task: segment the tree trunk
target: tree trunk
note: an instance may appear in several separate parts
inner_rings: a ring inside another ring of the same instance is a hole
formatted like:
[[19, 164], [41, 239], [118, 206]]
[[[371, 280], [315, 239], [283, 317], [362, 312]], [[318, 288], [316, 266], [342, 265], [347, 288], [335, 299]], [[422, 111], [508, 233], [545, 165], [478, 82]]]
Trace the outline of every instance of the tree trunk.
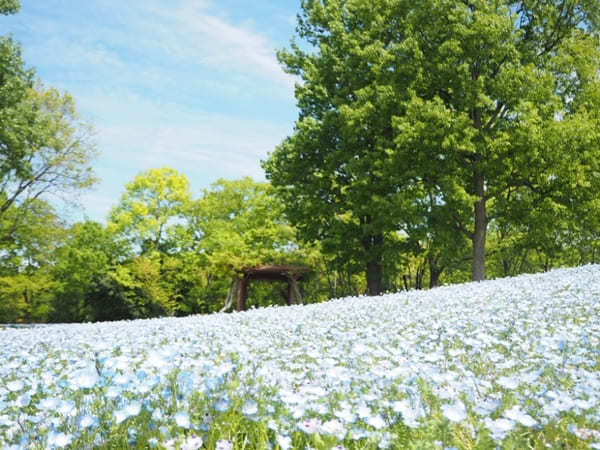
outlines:
[[363, 246], [368, 256], [366, 264], [366, 275], [367, 287], [366, 294], [373, 296], [380, 295], [382, 291], [382, 284], [383, 272], [381, 251], [381, 247], [383, 243], [383, 234], [378, 234], [373, 236], [367, 236], [362, 239]]
[[428, 256], [429, 276], [429, 288], [433, 288], [438, 286], [440, 276], [444, 269], [438, 265], [438, 257]]
[[366, 270], [367, 286], [367, 295], [375, 296], [381, 294], [382, 290], [382, 275], [383, 273], [381, 261], [381, 256], [367, 262]]
[[[361, 239], [361, 241], [367, 257], [366, 266], [367, 295], [375, 296], [381, 294], [382, 290], [383, 269], [382, 264], [383, 233], [377, 233], [375, 234], [368, 234]], [[361, 221], [361, 225], [368, 227], [372, 222], [371, 216], [365, 216]]]
[[482, 173], [475, 173], [474, 180], [475, 193], [478, 199], [474, 206], [475, 220], [475, 227], [472, 240], [473, 246], [473, 254], [472, 277], [473, 281], [480, 281], [485, 279], [485, 252], [487, 228], [486, 201], [485, 197], [484, 178]]

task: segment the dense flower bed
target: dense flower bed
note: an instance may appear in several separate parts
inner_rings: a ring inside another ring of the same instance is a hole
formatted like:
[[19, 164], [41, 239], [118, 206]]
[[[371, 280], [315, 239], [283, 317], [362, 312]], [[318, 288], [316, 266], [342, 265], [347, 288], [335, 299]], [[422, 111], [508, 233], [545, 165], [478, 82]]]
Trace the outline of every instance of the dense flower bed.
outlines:
[[444, 287], [425, 292], [413, 291], [372, 298], [346, 298], [315, 305], [259, 309], [243, 313], [92, 324], [47, 326], [38, 329], [0, 329], [0, 448], [91, 448], [95, 447], [228, 448], [440, 448], [545, 448], [549, 447], [600, 448], [600, 266], [588, 266], [508, 279]]

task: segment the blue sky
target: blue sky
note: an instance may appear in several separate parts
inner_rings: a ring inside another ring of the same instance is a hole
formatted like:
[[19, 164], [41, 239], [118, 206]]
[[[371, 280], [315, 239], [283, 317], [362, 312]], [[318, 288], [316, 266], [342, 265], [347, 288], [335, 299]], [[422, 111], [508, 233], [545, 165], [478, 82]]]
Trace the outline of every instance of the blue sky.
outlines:
[[21, 44], [25, 61], [45, 84], [70, 92], [75, 98], [79, 112], [94, 125], [99, 156], [92, 166], [101, 181], [93, 190], [80, 196], [83, 211], [71, 211], [71, 220], [80, 220], [85, 216], [103, 222], [111, 206], [117, 203], [127, 183], [140, 171], [163, 166], [173, 167], [188, 177], [195, 195], [219, 178], [233, 179], [250, 176], [257, 180], [265, 179], [259, 162], [292, 130], [297, 113], [293, 94], [294, 78], [284, 73], [276, 59], [276, 50], [287, 46], [294, 33], [299, 0], [159, 0], [129, 1], [103, 0], [22, 0], [22, 9], [16, 16], [0, 17], [1, 34], [11, 33]]

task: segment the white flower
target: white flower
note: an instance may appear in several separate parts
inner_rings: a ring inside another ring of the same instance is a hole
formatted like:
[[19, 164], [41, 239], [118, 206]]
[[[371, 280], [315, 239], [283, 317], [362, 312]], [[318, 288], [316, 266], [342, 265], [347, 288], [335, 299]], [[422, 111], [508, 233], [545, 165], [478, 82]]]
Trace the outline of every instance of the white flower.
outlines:
[[176, 413], [174, 417], [176, 425], [182, 428], [189, 429], [191, 424], [190, 425], [190, 420], [189, 416], [186, 412], [180, 411]]
[[62, 432], [58, 433], [54, 432], [51, 432], [48, 437], [48, 442], [49, 446], [61, 448], [68, 446], [72, 442], [73, 436], [69, 434], [66, 434]]
[[215, 450], [232, 450], [233, 448], [233, 443], [231, 442], [232, 441], [220, 439], [222, 440], [218, 440], [215, 447]]
[[258, 413], [258, 404], [254, 401], [249, 400], [245, 403], [242, 408], [242, 413], [247, 416], [253, 416]]
[[529, 415], [521, 411], [519, 406], [515, 405], [514, 407], [506, 411], [502, 414], [507, 418], [515, 421], [526, 427], [532, 427], [537, 425], [537, 422]]
[[385, 421], [381, 416], [382, 415], [375, 415], [368, 418], [367, 423], [371, 426], [378, 430], [382, 429], [386, 426], [386, 422]]
[[202, 438], [198, 436], [192, 435], [187, 438], [181, 445], [180, 450], [197, 450], [201, 448], [203, 444], [203, 440]]
[[281, 450], [286, 450], [290, 449], [292, 445], [292, 441], [291, 437], [282, 435], [278, 435], [277, 438], [277, 442], [278, 444], [281, 448]]
[[466, 408], [464, 404], [460, 401], [455, 401], [457, 402], [451, 405], [446, 404], [442, 405], [441, 409], [443, 414], [449, 421], [457, 423], [462, 421], [466, 419], [467, 415]]
[[490, 432], [491, 437], [496, 440], [502, 441], [510, 431], [514, 428], [515, 422], [507, 419], [501, 418], [494, 420], [487, 418], [483, 421]]
[[83, 369], [72, 374], [71, 380], [71, 384], [76, 388], [92, 388], [97, 384], [100, 379], [95, 369]]
[[22, 390], [24, 387], [24, 383], [20, 380], [16, 380], [9, 382], [6, 386], [8, 390], [12, 392], [16, 392]]
[[303, 421], [298, 424], [298, 429], [308, 434], [312, 434], [318, 432], [320, 428], [321, 424], [321, 423], [320, 419], [316, 418], [312, 418]]
[[342, 423], [338, 420], [329, 420], [322, 424], [320, 429], [322, 433], [336, 436], [340, 440], [342, 440], [346, 434], [346, 431]]
[[94, 417], [90, 415], [83, 415], [79, 420], [78, 424], [79, 428], [84, 429], [91, 427], [96, 423], [97, 419]]

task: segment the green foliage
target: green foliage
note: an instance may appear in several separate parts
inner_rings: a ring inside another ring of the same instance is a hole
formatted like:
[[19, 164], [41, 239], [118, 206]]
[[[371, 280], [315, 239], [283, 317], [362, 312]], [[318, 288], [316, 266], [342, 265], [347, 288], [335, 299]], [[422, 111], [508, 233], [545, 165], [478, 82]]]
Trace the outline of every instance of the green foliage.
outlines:
[[4, 215], [0, 216], [0, 228], [4, 234], [0, 242], [0, 274], [7, 274], [31, 270], [48, 265], [53, 261], [55, 250], [64, 237], [64, 230], [62, 222], [53, 208], [47, 203], [41, 200], [36, 200], [29, 203], [28, 208], [13, 206], [8, 209]]
[[26, 69], [22, 59], [20, 46], [9, 37], [0, 37], [0, 121], [3, 125], [0, 129], [0, 179], [13, 170], [19, 171], [22, 165], [21, 160], [25, 157], [26, 151], [25, 136], [23, 132], [30, 126], [31, 117], [22, 113], [20, 105], [26, 98], [29, 90], [33, 85], [33, 70]]
[[18, 12], [20, 8], [20, 4], [19, 0], [0, 0], [0, 14], [5, 15], [7, 15], [14, 14]]
[[[89, 163], [96, 155], [96, 149], [90, 139], [91, 129], [79, 119], [72, 97], [68, 94], [61, 94], [57, 90], [39, 85], [32, 89], [28, 89], [25, 97], [9, 112], [15, 116], [16, 123], [9, 120], [4, 128], [4, 144], [0, 146], [7, 156], [3, 158], [0, 170], [0, 218], [14, 205], [25, 210], [32, 202], [46, 194], [66, 194], [79, 191], [88, 187], [96, 181]], [[0, 232], [0, 239], [6, 238], [4, 227]]]
[[109, 228], [139, 248], [140, 253], [155, 251], [168, 252], [175, 245], [170, 239], [178, 220], [182, 220], [191, 200], [188, 180], [184, 175], [171, 168], [165, 167], [158, 169], [151, 169], [137, 175], [133, 181], [127, 184], [119, 204], [111, 210], [109, 220]]
[[99, 223], [88, 220], [74, 225], [70, 227], [62, 244], [56, 250], [51, 271], [54, 278], [60, 281], [60, 287], [55, 294], [54, 302], [55, 310], [50, 318], [54, 321], [61, 322], [92, 320], [96, 317], [87, 301], [93, 283], [107, 276], [112, 268], [125, 260], [129, 253], [127, 245], [105, 227]]
[[38, 270], [30, 273], [20, 273], [10, 276], [0, 276], [0, 323], [19, 323], [44, 322], [48, 320], [49, 316], [53, 309], [52, 298], [52, 294], [58, 283], [42, 270]]
[[[198, 290], [198, 295], [212, 302], [212, 310], [221, 308], [229, 290], [232, 278], [237, 276], [242, 268], [257, 266], [263, 264], [313, 264], [315, 252], [314, 247], [301, 245], [297, 240], [295, 229], [289, 225], [284, 214], [283, 204], [274, 195], [273, 188], [267, 183], [258, 183], [248, 178], [232, 181], [218, 180], [193, 203], [188, 216], [188, 226], [185, 237], [181, 241], [186, 242], [185, 247], [199, 256], [197, 263], [206, 274], [203, 292]], [[253, 287], [251, 294], [256, 305], [272, 304], [273, 298], [269, 296], [274, 292], [274, 298], [279, 298], [280, 285]]]
[[[399, 170], [407, 166], [416, 168], [413, 181], [435, 191], [452, 212], [453, 229], [471, 239], [473, 251], [473, 277], [478, 280], [484, 276], [485, 240], [489, 224], [497, 220], [507, 221], [507, 209], [524, 207], [516, 205], [524, 199], [535, 209], [564, 207], [583, 193], [594, 192], [577, 181], [577, 172], [591, 173], [596, 171], [598, 144], [598, 122], [588, 112], [591, 105], [588, 90], [597, 91], [599, 60], [597, 41], [598, 3], [585, 1], [570, 2], [564, 10], [561, 3], [497, 2], [480, 1], [472, 4], [432, 0], [420, 3], [405, 19], [404, 30], [419, 30], [410, 34], [412, 49], [409, 55], [421, 73], [402, 88], [411, 92], [411, 98], [401, 105], [405, 113], [394, 120], [397, 148], [395, 165]], [[514, 226], [525, 223], [537, 214], [528, 209], [529, 217], [518, 216]], [[597, 175], [587, 181], [597, 182]]]
[[408, 67], [396, 64], [398, 71], [389, 77], [390, 56], [387, 49], [394, 44], [396, 19], [391, 14], [403, 15], [402, 9], [386, 1], [363, 2], [327, 1], [302, 1], [302, 11], [299, 17], [298, 34], [314, 48], [305, 51], [293, 42], [291, 50], [279, 52], [279, 59], [287, 71], [302, 77], [303, 84], [295, 87], [300, 112], [293, 135], [284, 140], [264, 164], [267, 176], [277, 188], [285, 205], [286, 213], [304, 240], [320, 242], [325, 253], [333, 257], [338, 265], [350, 261], [367, 272], [367, 291], [377, 295], [382, 289], [383, 256], [388, 246], [396, 241], [392, 236], [399, 228], [406, 199], [401, 189], [400, 172], [390, 172], [388, 161], [394, 145], [392, 117], [399, 100], [394, 83]]
[[219, 180], [212, 185], [194, 205], [190, 213], [191, 224], [193, 235], [199, 238], [198, 243], [210, 266], [218, 271], [232, 275], [240, 269], [267, 263], [297, 263], [303, 254], [296, 241], [294, 229], [287, 223], [283, 211], [283, 206], [274, 196], [270, 184], [253, 182], [249, 177], [235, 181]]
[[[300, 112], [293, 135], [284, 140], [263, 166], [286, 205], [286, 211], [303, 238], [322, 242], [325, 253], [366, 265], [368, 285], [378, 277], [376, 266], [383, 266], [386, 244], [398, 229], [405, 232], [409, 246], [427, 259], [433, 281], [438, 271], [461, 264], [467, 250], [472, 252], [472, 278], [481, 280], [485, 275], [486, 238], [495, 221], [514, 219], [510, 226], [518, 228], [530, 218], [538, 225], [548, 217], [547, 210], [569, 209], [565, 222], [571, 234], [584, 215], [575, 215], [575, 204], [596, 206], [592, 199], [598, 193], [600, 58], [598, 42], [599, 3], [587, 0], [555, 3], [427, 0], [423, 1], [303, 1], [297, 34], [312, 47], [308, 51], [295, 44], [278, 55], [286, 70], [301, 77], [303, 83], [295, 88]], [[535, 227], [541, 240], [552, 242], [554, 232], [543, 226]], [[513, 216], [510, 209], [525, 210], [528, 205], [527, 216]]]

